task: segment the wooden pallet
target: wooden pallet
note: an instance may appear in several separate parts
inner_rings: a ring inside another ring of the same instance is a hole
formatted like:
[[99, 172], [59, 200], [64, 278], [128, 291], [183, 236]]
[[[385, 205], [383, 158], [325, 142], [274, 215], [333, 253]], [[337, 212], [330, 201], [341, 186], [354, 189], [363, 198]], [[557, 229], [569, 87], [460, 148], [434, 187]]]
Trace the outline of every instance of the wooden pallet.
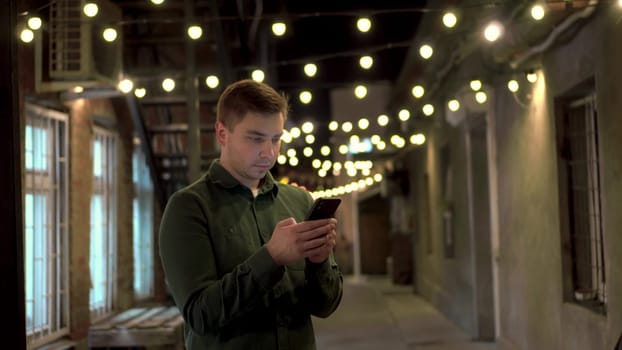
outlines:
[[163, 349], [183, 350], [183, 319], [176, 307], [154, 306], [156, 307], [140, 307], [129, 309], [113, 315], [90, 326], [88, 338], [89, 347], [141, 347]]

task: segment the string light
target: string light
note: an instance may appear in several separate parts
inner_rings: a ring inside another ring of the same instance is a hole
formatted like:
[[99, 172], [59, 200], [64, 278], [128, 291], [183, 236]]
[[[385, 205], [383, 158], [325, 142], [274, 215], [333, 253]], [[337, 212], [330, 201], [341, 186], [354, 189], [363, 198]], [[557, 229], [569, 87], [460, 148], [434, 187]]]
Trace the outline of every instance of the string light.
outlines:
[[359, 65], [364, 69], [369, 69], [372, 67], [373, 63], [373, 58], [370, 56], [365, 55], [367, 56], [362, 56], [359, 60]]
[[371, 28], [372, 24], [370, 19], [366, 17], [362, 17], [357, 20], [357, 28], [360, 32], [365, 33], [369, 32]]
[[354, 90], [354, 92], [355, 96], [359, 99], [364, 99], [367, 94], [367, 88], [363, 85], [357, 85]]
[[486, 39], [490, 42], [494, 42], [496, 41], [502, 36], [503, 32], [503, 27], [499, 22], [493, 21], [486, 28], [484, 32], [484, 35]]
[[451, 111], [455, 112], [459, 110], [460, 108], [460, 104], [458, 100], [454, 99], [453, 99], [448, 102], [448, 107]]
[[219, 84], [219, 79], [217, 76], [213, 75], [209, 75], [208, 77], [207, 75], [205, 82], [208, 87], [212, 89], [215, 89]]
[[118, 36], [117, 30], [113, 28], [109, 27], [107, 28], [105, 28], [102, 34], [103, 37], [105, 41], [110, 42], [112, 42], [116, 40]]
[[313, 77], [316, 75], [317, 71], [317, 65], [316, 65], [312, 63], [308, 63], [306, 64], [305, 64], [303, 69], [305, 74], [309, 77]]
[[308, 134], [312, 133], [314, 129], [314, 124], [308, 121], [304, 123], [303, 123], [301, 127], [302, 132]]
[[93, 3], [86, 3], [83, 7], [83, 13], [88, 17], [92, 18], [96, 16], [99, 10], [97, 4]]
[[389, 122], [389, 118], [387, 115], [383, 114], [381, 115], [379, 115], [377, 119], [377, 122], [379, 126], [386, 126]]
[[40, 17], [32, 16], [34, 17], [30, 17], [27, 22], [28, 27], [33, 30], [37, 30], [41, 28], [42, 24], [42, 21]]
[[411, 115], [410, 111], [406, 109], [403, 109], [398, 112], [398, 118], [402, 121], [407, 121], [409, 120]]
[[313, 155], [313, 151], [312, 147], [308, 147], [308, 146], [303, 149], [303, 155], [307, 157], [308, 158], [312, 156]]
[[370, 123], [369, 123], [368, 119], [364, 118], [360, 118], [362, 119], [359, 119], [358, 124], [359, 129], [364, 130], [366, 130], [369, 126]]
[[486, 102], [487, 100], [487, 95], [486, 93], [482, 91], [478, 91], [477, 93], [476, 91], [475, 97], [476, 101], [480, 104], [482, 104]]
[[470, 84], [470, 88], [474, 91], [479, 91], [482, 87], [482, 82], [479, 80], [471, 80], [469, 86]]
[[138, 99], [145, 97], [146, 93], [146, 89], [144, 88], [137, 88], [134, 90], [134, 94]]
[[330, 155], [331, 151], [330, 147], [325, 145], [320, 148], [320, 152], [323, 156], [327, 156]]
[[426, 60], [432, 57], [433, 53], [433, 49], [430, 45], [426, 44], [424, 44], [419, 48], [419, 52], [422, 58], [426, 59]]
[[164, 3], [164, 0], [151, 0], [151, 2], [155, 5], [160, 5]]
[[519, 89], [519, 85], [517, 81], [515, 80], [510, 80], [507, 85], [509, 90], [512, 92], [517, 92]]
[[457, 19], [456, 15], [452, 12], [448, 12], [443, 15], [442, 20], [443, 24], [448, 28], [454, 28], [457, 23]]
[[532, 18], [538, 21], [544, 18], [545, 14], [545, 10], [543, 6], [540, 4], [535, 4], [531, 9], [531, 14]]
[[291, 143], [293, 140], [293, 138], [290, 132], [286, 130], [283, 130], [283, 133], [281, 137], [281, 140], [286, 143]]
[[291, 136], [295, 139], [296, 138], [300, 137], [301, 133], [301, 132], [300, 128], [296, 127], [293, 127], [290, 131]]
[[426, 139], [424, 135], [420, 133], [418, 133], [410, 136], [410, 143], [416, 145], [420, 145], [424, 144]]
[[31, 29], [25, 28], [20, 33], [20, 40], [25, 43], [29, 43], [33, 41], [34, 37], [34, 33]]
[[351, 132], [353, 127], [351, 122], [347, 121], [343, 123], [342, 126], [341, 125], [343, 131], [347, 133]]
[[536, 73], [532, 71], [526, 73], [526, 79], [531, 83], [535, 83], [537, 81], [538, 77]]
[[256, 69], [252, 71], [251, 76], [252, 79], [257, 82], [263, 82], [265, 78], [265, 73], [260, 69]]
[[193, 25], [188, 27], [187, 32], [188, 36], [193, 40], [197, 40], [200, 38], [201, 38], [203, 32], [201, 27], [197, 25]]
[[118, 84], [118, 88], [122, 93], [126, 94], [132, 91], [134, 86], [134, 83], [129, 79], [122, 79]]
[[[499, 39], [503, 34], [503, 26], [497, 22], [489, 25], [485, 32], [486, 39], [492, 42]], [[479, 104], [486, 102], [487, 96], [485, 92], [479, 91], [482, 87], [481, 81], [473, 79], [470, 83], [471, 88], [476, 92], [475, 97]], [[99, 9], [95, 3], [89, 2], [82, 8], [87, 17], [93, 17], [97, 15]], [[453, 28], [457, 22], [455, 14], [448, 12], [443, 15], [443, 24], [448, 28]], [[546, 13], [542, 5], [535, 4], [531, 10], [531, 15], [536, 20], [542, 19]], [[371, 21], [367, 17], [357, 20], [357, 28], [362, 32], [368, 32], [371, 28]], [[365, 55], [359, 58], [359, 65], [364, 69], [370, 69], [373, 65], [373, 57]], [[105, 40], [111, 42], [119, 36], [115, 28], [106, 28], [103, 34]], [[195, 40], [201, 37], [202, 31], [200, 26], [192, 26], [188, 28], [188, 36]], [[429, 59], [434, 53], [432, 47], [426, 44], [420, 47], [419, 52], [424, 59]], [[311, 78], [317, 74], [317, 66], [311, 62], [304, 65], [304, 73]], [[126, 79], [119, 83], [119, 89], [125, 93], [131, 92], [133, 88], [133, 83]], [[29, 28], [35, 30], [41, 27], [41, 19], [37, 17], [31, 17], [28, 21]], [[421, 85], [417, 85], [412, 88], [412, 93], [415, 98], [422, 98], [426, 92]], [[175, 87], [175, 81], [167, 77], [162, 83], [164, 91], [172, 91]], [[215, 88], [220, 84], [217, 76], [208, 76], [206, 80], [206, 85], [211, 88]], [[367, 95], [367, 89], [364, 85], [360, 85], [355, 88], [356, 97], [362, 99]], [[30, 42], [35, 37], [31, 30], [21, 32], [20, 38], [25, 42]], [[304, 91], [299, 95], [301, 102], [306, 104], [312, 100], [312, 94], [308, 91]], [[265, 80], [265, 74], [260, 70], [254, 70], [251, 77], [257, 81]], [[460, 101], [453, 99], [447, 102], [450, 110], [457, 111], [460, 107]], [[430, 104], [425, 104], [422, 109], [424, 114], [428, 116], [434, 114], [434, 106]], [[515, 80], [511, 80], [508, 84], [508, 90], [515, 92], [519, 90], [519, 83]], [[405, 109], [398, 113], [399, 120], [408, 121], [411, 113]], [[388, 125], [389, 119], [386, 115], [379, 115], [378, 120], [378, 125], [383, 126]], [[365, 117], [358, 121], [359, 129], [364, 130], [369, 126], [369, 122]], [[530, 72], [525, 75], [528, 81], [534, 83], [538, 78], [537, 74]], [[146, 96], [145, 88], [134, 89], [134, 94], [140, 98]], [[343, 132], [350, 132], [352, 129], [350, 121], [342, 125]], [[329, 129], [335, 132], [339, 127], [339, 123], [332, 121], [329, 125]], [[273, 29], [278, 23], [283, 25], [282, 36], [286, 31], [286, 24], [281, 22], [274, 22]], [[191, 35], [191, 28], [198, 28], [198, 35]], [[380, 144], [379, 136], [375, 135], [374, 144]], [[155, 4], [163, 4], [163, 0], [151, 0]], [[311, 133], [304, 130], [307, 123], [302, 126], [304, 133]], [[622, 6], [622, 0], [618, 0], [618, 5]], [[412, 144], [414, 135], [409, 138]], [[327, 148], [330, 155], [330, 147], [322, 146]]]
[[176, 85], [174, 80], [170, 78], [165, 78], [162, 82], [162, 87], [164, 91], [169, 92], [173, 91]]
[[423, 113], [427, 116], [431, 116], [434, 112], [434, 106], [431, 104], [425, 104], [422, 108]]
[[417, 85], [412, 88], [411, 92], [414, 97], [418, 99], [423, 97], [425, 93], [425, 89], [420, 85]]
[[272, 31], [274, 35], [279, 37], [284, 35], [286, 33], [287, 27], [285, 23], [280, 21], [272, 24]]
[[299, 100], [304, 104], [308, 104], [310, 103], [312, 99], [312, 93], [306, 90], [303, 90], [299, 95]]

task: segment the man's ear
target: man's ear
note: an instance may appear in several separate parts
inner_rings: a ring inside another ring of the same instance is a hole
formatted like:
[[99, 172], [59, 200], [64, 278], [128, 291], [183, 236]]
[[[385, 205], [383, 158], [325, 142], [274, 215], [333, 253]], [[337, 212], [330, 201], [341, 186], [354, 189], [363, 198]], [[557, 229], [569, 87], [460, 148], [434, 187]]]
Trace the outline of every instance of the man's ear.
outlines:
[[218, 143], [222, 146], [225, 144], [226, 140], [227, 131], [226, 127], [222, 122], [218, 121], [216, 121], [215, 126], [215, 132]]

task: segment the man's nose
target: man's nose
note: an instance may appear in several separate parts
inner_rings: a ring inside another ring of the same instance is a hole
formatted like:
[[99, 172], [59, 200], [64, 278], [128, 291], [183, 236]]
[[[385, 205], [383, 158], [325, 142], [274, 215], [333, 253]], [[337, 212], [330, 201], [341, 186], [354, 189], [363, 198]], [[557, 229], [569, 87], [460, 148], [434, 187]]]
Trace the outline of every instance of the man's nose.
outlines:
[[260, 155], [264, 157], [272, 157], [274, 156], [276, 151], [274, 146], [273, 146], [271, 142], [268, 141], [263, 144], [260, 153]]

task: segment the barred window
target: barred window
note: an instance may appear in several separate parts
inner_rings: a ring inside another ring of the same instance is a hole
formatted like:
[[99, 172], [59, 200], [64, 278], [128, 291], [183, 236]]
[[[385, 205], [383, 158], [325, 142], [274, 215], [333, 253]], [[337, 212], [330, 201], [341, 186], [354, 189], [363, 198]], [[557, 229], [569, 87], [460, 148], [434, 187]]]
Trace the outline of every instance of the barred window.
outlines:
[[134, 187], [133, 212], [133, 244], [134, 266], [134, 291], [137, 299], [145, 299], [153, 296], [154, 267], [153, 224], [153, 187], [150, 172], [144, 154], [139, 147], [135, 147], [133, 158], [133, 179]]
[[117, 179], [116, 173], [117, 165], [117, 139], [115, 134], [97, 127], [94, 130], [94, 137], [92, 145], [93, 163], [93, 189], [90, 208], [91, 215], [90, 234], [90, 272], [91, 276], [90, 303], [91, 317], [95, 319], [105, 316], [112, 311], [116, 290], [116, 271], [117, 251], [116, 247], [117, 237], [116, 223]]
[[579, 304], [600, 313], [606, 313], [605, 264], [603, 246], [603, 232], [601, 214], [601, 195], [598, 142], [596, 100], [594, 92], [582, 98], [565, 101], [559, 111], [558, 125], [560, 192], [563, 261], [565, 292], [565, 300]]
[[68, 277], [68, 207], [67, 118], [65, 114], [26, 103], [26, 119], [24, 135], [24, 226], [25, 237], [24, 244], [26, 330], [28, 348], [34, 348], [67, 334], [69, 322]]

